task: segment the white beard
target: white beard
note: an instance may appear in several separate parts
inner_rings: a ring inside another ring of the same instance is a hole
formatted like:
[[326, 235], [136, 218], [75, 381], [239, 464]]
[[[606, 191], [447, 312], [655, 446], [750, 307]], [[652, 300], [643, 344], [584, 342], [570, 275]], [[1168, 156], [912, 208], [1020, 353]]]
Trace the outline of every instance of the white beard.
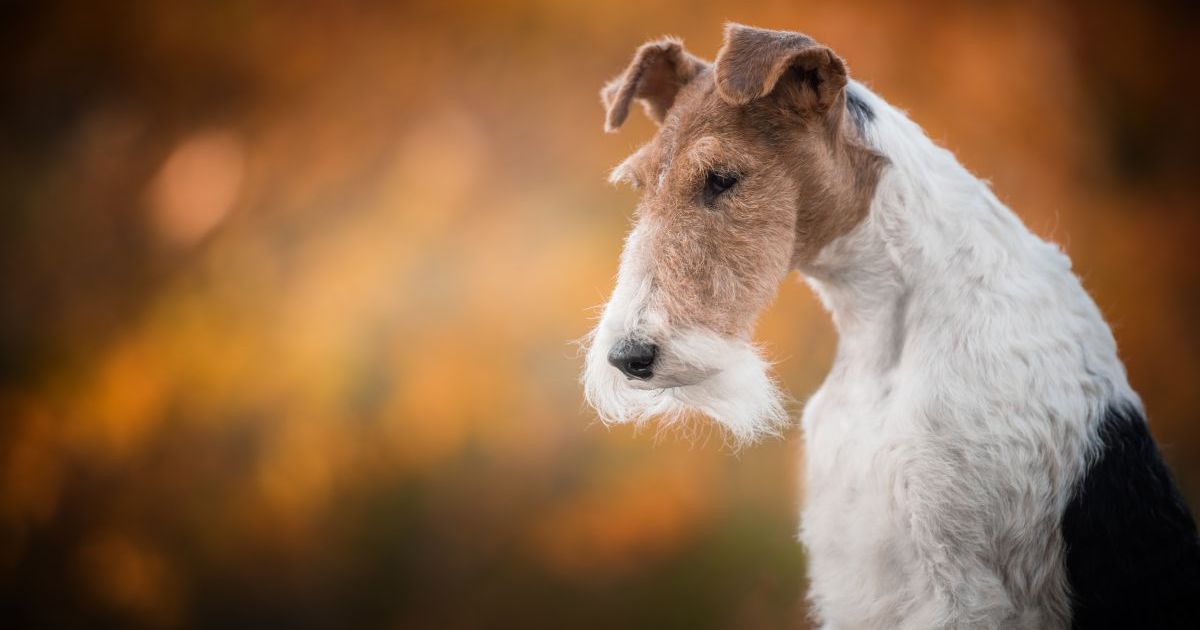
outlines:
[[788, 422], [782, 395], [767, 371], [768, 366], [751, 343], [701, 331], [689, 331], [668, 336], [659, 343], [659, 356], [655, 364], [655, 375], [649, 382], [628, 379], [607, 361], [607, 352], [622, 334], [610, 332], [602, 322], [590, 339], [583, 380], [587, 400], [606, 424], [634, 422], [641, 425], [657, 417], [664, 427], [679, 424], [692, 410], [708, 416], [727, 432], [730, 440], [739, 446], [769, 436], [776, 436]]

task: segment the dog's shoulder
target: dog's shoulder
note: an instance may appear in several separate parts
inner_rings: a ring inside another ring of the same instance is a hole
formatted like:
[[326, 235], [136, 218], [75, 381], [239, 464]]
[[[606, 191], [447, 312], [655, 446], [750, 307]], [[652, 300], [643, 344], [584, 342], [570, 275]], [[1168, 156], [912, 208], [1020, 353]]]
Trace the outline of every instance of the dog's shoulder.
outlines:
[[1121, 402], [1110, 405], [1098, 427], [1098, 453], [1074, 492], [1063, 518], [1062, 528], [1072, 600], [1073, 628], [1200, 627], [1200, 545], [1194, 520], [1163, 461], [1140, 409], [1132, 403]]

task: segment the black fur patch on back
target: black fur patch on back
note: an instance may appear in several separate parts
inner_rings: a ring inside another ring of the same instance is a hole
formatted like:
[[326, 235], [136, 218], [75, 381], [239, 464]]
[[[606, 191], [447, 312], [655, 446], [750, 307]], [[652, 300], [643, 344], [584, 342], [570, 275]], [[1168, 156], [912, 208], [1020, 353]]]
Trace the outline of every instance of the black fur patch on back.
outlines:
[[1101, 451], [1085, 476], [1064, 514], [1062, 530], [1066, 547], [1066, 564], [1072, 595], [1072, 628], [1200, 628], [1200, 543], [1194, 521], [1158, 451], [1141, 412], [1130, 402], [1111, 406], [1100, 424]]

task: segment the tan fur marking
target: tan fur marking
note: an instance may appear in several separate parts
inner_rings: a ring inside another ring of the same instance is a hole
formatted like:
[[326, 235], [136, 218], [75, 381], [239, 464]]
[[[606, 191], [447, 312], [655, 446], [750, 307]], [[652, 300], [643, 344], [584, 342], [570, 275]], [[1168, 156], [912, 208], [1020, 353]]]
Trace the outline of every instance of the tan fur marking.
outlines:
[[[644, 187], [637, 213], [645, 234], [632, 254], [647, 262], [653, 288], [650, 307], [665, 312], [673, 326], [704, 328], [737, 337], [748, 337], [756, 315], [773, 299], [780, 281], [791, 268], [802, 268], [827, 244], [865, 219], [884, 159], [863, 145], [845, 113], [846, 65], [829, 50], [803, 35], [731, 25], [714, 69], [686, 53], [675, 40], [655, 54], [646, 51], [664, 42], [643, 45], [622, 79], [605, 89], [610, 129], [623, 122], [633, 95], [646, 100], [648, 113], [662, 125], [654, 138], [613, 172]], [[662, 63], [662, 55], [695, 60], [697, 71], [684, 82], [662, 82], [671, 67]], [[704, 189], [709, 171], [737, 175], [738, 183], [706, 204]], [[658, 86], [643, 92], [640, 86], [650, 76]], [[647, 64], [656, 65], [656, 74], [648, 74]]]

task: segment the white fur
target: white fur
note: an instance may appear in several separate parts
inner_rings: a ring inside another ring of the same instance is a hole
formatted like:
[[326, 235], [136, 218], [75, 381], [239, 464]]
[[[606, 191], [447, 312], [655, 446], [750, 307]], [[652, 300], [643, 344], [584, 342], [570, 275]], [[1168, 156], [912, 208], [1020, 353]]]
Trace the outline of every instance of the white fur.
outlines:
[[1087, 458], [1097, 444], [1096, 426], [1104, 406], [1114, 399], [1138, 400], [1128, 386], [1112, 335], [1059, 249], [1037, 238], [978, 180], [899, 112], [860, 85], [851, 85], [877, 114], [867, 128], [870, 143], [889, 159], [866, 221], [830, 245], [802, 272], [831, 312], [840, 335], [837, 356], [826, 381], [804, 409], [806, 503], [803, 509], [801, 538], [808, 548], [812, 607], [828, 628], [1066, 628], [1070, 613], [1059, 521]]
[[[705, 330], [672, 328], [654, 305], [655, 288], [638, 245], [642, 228], [638, 227], [631, 232], [626, 244], [615, 290], [589, 343], [583, 380], [587, 399], [606, 423], [644, 422], [657, 417], [667, 425], [680, 420], [690, 411], [698, 411], [717, 421], [738, 445], [769, 435], [777, 435], [787, 420], [780, 393], [767, 372], [767, 364], [748, 340], [723, 336]], [[653, 378], [647, 381], [629, 380], [607, 362], [607, 353], [619, 340], [628, 337], [651, 340], [659, 347]]]

